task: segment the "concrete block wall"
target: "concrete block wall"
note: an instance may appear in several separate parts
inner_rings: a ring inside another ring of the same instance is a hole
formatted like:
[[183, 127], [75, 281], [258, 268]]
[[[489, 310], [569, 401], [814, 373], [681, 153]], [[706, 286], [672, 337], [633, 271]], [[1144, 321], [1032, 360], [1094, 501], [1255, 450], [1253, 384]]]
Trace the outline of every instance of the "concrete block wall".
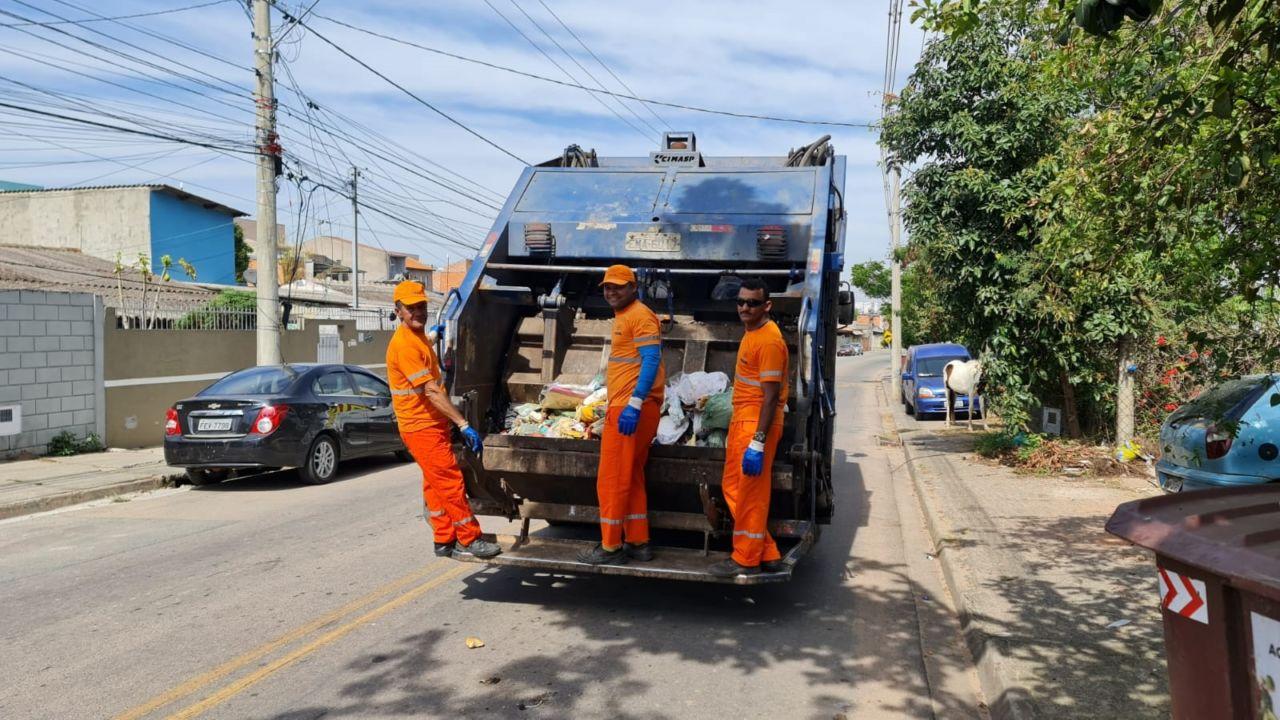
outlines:
[[62, 431], [70, 431], [79, 438], [94, 432], [102, 436], [101, 419], [102, 401], [100, 300], [91, 294], [30, 291], [0, 291], [0, 407], [21, 406], [21, 425], [19, 434], [0, 436], [0, 457], [13, 457], [23, 453], [44, 454], [49, 440]]

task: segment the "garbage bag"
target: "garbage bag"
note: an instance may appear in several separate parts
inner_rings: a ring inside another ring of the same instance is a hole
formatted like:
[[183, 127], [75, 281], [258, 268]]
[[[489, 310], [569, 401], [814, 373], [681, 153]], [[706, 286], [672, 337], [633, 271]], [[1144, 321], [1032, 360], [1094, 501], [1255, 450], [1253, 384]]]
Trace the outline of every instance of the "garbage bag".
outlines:
[[704, 441], [704, 446], [714, 448], [722, 448], [726, 447], [727, 435], [727, 431], [717, 429], [709, 432]]
[[723, 391], [729, 386], [729, 378], [724, 372], [705, 372], [699, 371], [682, 375], [674, 387], [681, 403], [688, 406], [697, 406], [707, 398]]
[[715, 394], [708, 399], [702, 411], [702, 421], [701, 426], [704, 431], [709, 432], [713, 430], [727, 430], [730, 424], [733, 409], [732, 404], [733, 391], [731, 389]]
[[670, 415], [665, 415], [660, 420], [655, 439], [658, 444], [665, 445], [672, 445], [677, 444], [687, 431], [689, 427], [689, 422], [683, 418], [678, 421]]
[[540, 399], [540, 406], [546, 410], [574, 410], [597, 389], [590, 386], [553, 383], [543, 389]]

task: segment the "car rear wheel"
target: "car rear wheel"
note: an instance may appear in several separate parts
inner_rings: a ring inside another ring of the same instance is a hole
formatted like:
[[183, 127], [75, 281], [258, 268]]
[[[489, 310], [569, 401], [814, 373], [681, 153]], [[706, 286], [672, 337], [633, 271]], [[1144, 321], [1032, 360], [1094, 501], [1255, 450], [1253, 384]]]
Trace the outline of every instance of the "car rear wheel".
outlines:
[[214, 484], [218, 483], [226, 479], [229, 475], [229, 471], [222, 469], [206, 469], [188, 468], [185, 473], [188, 483], [194, 486], [200, 486]]
[[308, 452], [305, 465], [298, 469], [299, 476], [308, 483], [315, 484], [323, 484], [329, 482], [336, 474], [338, 463], [338, 448], [333, 439], [327, 435], [321, 435], [312, 444]]
[[908, 402], [904, 401], [905, 409], [905, 413], [910, 416], [915, 414], [915, 408]]

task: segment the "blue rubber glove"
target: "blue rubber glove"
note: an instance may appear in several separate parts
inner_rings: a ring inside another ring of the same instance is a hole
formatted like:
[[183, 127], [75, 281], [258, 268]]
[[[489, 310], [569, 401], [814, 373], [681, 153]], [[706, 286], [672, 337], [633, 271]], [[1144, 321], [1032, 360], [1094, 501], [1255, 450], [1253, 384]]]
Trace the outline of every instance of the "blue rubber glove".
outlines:
[[743, 455], [742, 466], [742, 472], [748, 476], [757, 476], [761, 474], [763, 470], [764, 460], [764, 444], [758, 441], [752, 441]]
[[643, 401], [641, 398], [633, 397], [622, 411], [618, 419], [618, 432], [626, 437], [632, 435], [636, 432], [641, 415], [641, 408]]
[[445, 334], [446, 327], [444, 323], [439, 323], [428, 328], [428, 336], [433, 340], [444, 336]]
[[480, 434], [473, 428], [469, 424], [461, 429], [464, 445], [470, 451], [478, 455], [482, 453], [483, 449], [483, 443]]

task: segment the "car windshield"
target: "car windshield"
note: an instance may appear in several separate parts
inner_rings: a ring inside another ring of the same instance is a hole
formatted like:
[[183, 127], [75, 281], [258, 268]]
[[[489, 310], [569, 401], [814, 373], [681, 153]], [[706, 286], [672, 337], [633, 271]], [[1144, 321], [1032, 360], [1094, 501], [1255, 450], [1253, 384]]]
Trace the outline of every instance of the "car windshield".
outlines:
[[237, 371], [223, 378], [199, 393], [199, 396], [230, 395], [252, 395], [275, 394], [285, 392], [299, 375], [296, 371], [287, 367], [256, 367]]
[[955, 360], [963, 361], [967, 361], [968, 358], [961, 356], [936, 356], [932, 357], [916, 358], [917, 377], [941, 377], [943, 370], [948, 363]]
[[1173, 423], [1190, 419], [1206, 419], [1216, 421], [1238, 421], [1248, 408], [1253, 405], [1271, 383], [1272, 378], [1268, 376], [1251, 376], [1228, 381], [1204, 391], [1194, 399], [1181, 407], [1169, 416], [1168, 422]]

